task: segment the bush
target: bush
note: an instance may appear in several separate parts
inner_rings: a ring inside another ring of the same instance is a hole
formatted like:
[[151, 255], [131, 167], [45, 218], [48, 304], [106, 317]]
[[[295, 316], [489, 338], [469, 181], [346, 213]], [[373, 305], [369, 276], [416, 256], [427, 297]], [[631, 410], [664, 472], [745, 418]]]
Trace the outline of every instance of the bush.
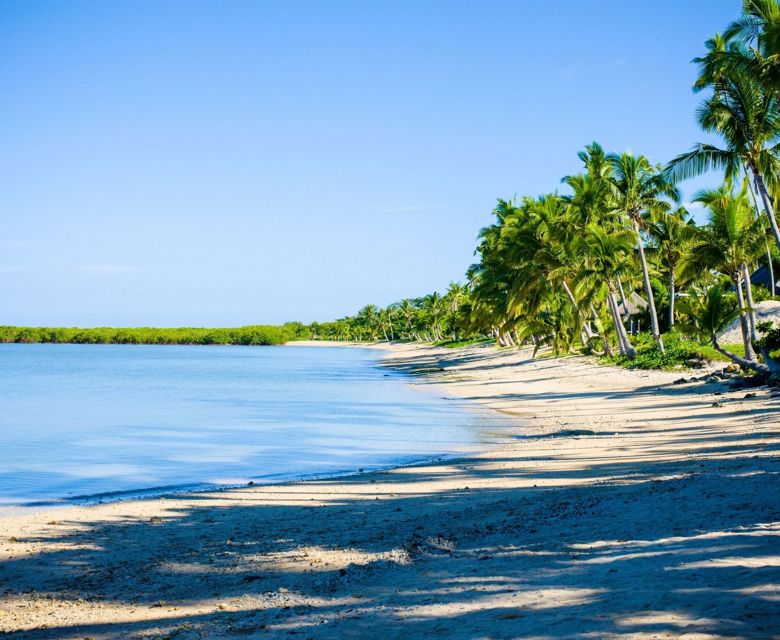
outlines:
[[666, 353], [662, 355], [650, 333], [641, 333], [631, 338], [637, 353], [636, 358], [632, 360], [623, 356], [603, 357], [603, 361], [621, 366], [645, 369], [668, 370], [689, 366], [687, 361], [694, 360], [707, 362], [724, 358], [708, 345], [703, 345], [676, 332], [663, 335], [665, 351]]

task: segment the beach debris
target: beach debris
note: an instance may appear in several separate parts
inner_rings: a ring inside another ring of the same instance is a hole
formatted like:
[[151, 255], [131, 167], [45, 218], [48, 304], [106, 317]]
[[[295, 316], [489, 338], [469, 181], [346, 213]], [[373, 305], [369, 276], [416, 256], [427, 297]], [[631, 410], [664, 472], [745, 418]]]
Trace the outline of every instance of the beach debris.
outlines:
[[242, 582], [249, 583], [259, 580], [263, 578], [261, 575], [246, 575], [242, 580]]

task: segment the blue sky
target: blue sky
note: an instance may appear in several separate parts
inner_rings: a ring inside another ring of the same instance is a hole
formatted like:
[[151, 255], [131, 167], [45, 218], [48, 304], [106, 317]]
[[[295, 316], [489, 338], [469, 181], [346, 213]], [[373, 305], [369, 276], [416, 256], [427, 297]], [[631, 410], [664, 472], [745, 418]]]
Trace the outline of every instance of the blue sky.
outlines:
[[380, 305], [444, 288], [472, 263], [476, 232], [490, 222], [495, 198], [555, 190], [561, 176], [578, 171], [577, 151], [594, 139], [610, 150], [631, 150], [662, 163], [704, 137], [695, 125], [694, 110], [701, 97], [690, 92], [696, 69], [689, 61], [703, 51], [703, 42], [739, 14], [739, 0], [620, 2], [557, 0], [492, 1], [280, 2], [47, 2], [2, 0], [0, 10], [0, 324], [214, 326], [336, 319], [370, 302]]

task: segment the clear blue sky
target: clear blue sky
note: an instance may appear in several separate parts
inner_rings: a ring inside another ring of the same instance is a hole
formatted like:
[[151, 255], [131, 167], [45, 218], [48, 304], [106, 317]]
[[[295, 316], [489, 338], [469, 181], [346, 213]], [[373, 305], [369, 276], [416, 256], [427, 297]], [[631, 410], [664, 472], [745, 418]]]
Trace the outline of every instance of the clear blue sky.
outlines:
[[739, 14], [739, 0], [594, 1], [403, 1], [59, 2], [1, 0], [0, 15], [0, 324], [209, 326], [325, 320], [351, 313], [366, 303], [383, 304], [444, 288], [472, 263], [476, 232], [489, 222], [495, 198], [556, 190], [561, 176], [579, 170], [576, 152], [595, 138], [610, 150], [634, 150], [662, 163], [700, 139], [693, 112], [701, 97], [690, 92], [696, 68], [689, 61], [703, 51], [703, 42]]

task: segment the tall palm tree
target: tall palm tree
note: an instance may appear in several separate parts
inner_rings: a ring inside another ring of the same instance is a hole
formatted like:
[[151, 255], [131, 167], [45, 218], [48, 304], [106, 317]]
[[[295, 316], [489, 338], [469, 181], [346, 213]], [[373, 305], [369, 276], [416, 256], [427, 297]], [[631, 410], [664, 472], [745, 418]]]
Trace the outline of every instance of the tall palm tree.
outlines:
[[656, 256], [662, 268], [666, 273], [669, 290], [669, 311], [668, 322], [671, 329], [675, 324], [675, 304], [678, 278], [681, 264], [696, 236], [696, 226], [686, 209], [680, 207], [674, 211], [657, 215], [649, 221], [651, 242], [651, 250]]
[[780, 249], [780, 234], [768, 185], [775, 186], [778, 164], [777, 155], [780, 150], [780, 111], [776, 94], [767, 92], [755, 78], [742, 73], [729, 75], [722, 73], [707, 78], [713, 89], [713, 95], [702, 103], [697, 114], [698, 123], [705, 131], [719, 134], [725, 143], [725, 148], [703, 143], [696, 144], [691, 150], [676, 157], [666, 166], [665, 174], [676, 181], [696, 176], [712, 169], [724, 169], [727, 180], [735, 180], [743, 169], [750, 174], [760, 197], [776, 243]]
[[403, 321], [407, 335], [412, 336], [414, 335], [413, 328], [417, 310], [411, 300], [407, 298], [401, 301], [401, 302], [398, 306], [398, 311]]
[[590, 224], [584, 230], [583, 234], [576, 242], [576, 247], [583, 260], [583, 266], [577, 277], [577, 285], [606, 294], [607, 302], [617, 335], [620, 353], [632, 359], [636, 357], [636, 353], [618, 312], [616, 298], [617, 290], [616, 279], [629, 272], [633, 265], [631, 252], [634, 241], [633, 233], [625, 230], [608, 231], [595, 224]]
[[727, 184], [718, 189], [701, 191], [694, 200], [703, 204], [708, 208], [708, 225], [699, 231], [698, 237], [691, 248], [684, 267], [689, 271], [698, 271], [702, 269], [715, 269], [731, 278], [737, 296], [738, 308], [746, 359], [755, 362], [756, 358], [752, 343], [752, 333], [743, 291], [744, 275], [744, 265], [752, 260], [755, 250], [762, 233], [761, 222], [753, 217], [751, 205], [747, 193], [747, 184], [743, 184], [742, 189], [735, 194]]
[[708, 55], [698, 60], [703, 72], [741, 74], [753, 76], [771, 92], [780, 93], [780, 5], [777, 0], [743, 0], [742, 15], [728, 26], [724, 33], [723, 41], [731, 46], [709, 49]]
[[653, 336], [661, 353], [665, 352], [660, 330], [644, 245], [643, 232], [647, 229], [646, 220], [665, 212], [669, 209], [668, 199], [679, 200], [679, 193], [672, 183], [661, 173], [660, 168], [653, 166], [645, 156], [638, 156], [628, 153], [609, 155], [613, 169], [612, 181], [615, 192], [616, 208], [626, 216], [630, 222], [635, 236], [635, 241], [642, 270], [645, 293], [647, 297]]

